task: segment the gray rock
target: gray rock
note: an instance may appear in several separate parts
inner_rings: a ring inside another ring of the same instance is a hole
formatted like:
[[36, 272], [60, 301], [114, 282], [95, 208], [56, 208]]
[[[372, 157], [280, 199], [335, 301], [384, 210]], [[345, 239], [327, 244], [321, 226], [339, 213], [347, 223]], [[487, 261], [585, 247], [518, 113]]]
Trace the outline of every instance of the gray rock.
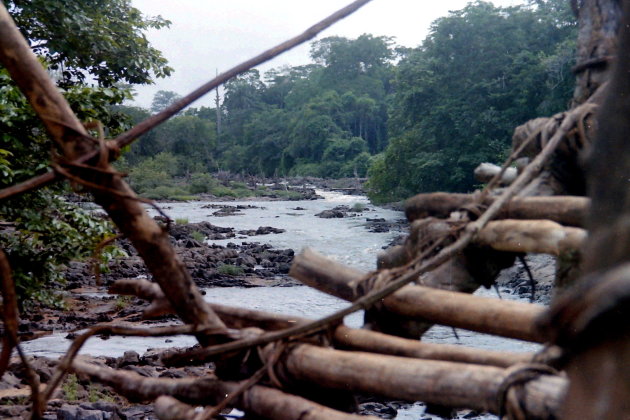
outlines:
[[125, 366], [139, 364], [140, 361], [140, 357], [138, 353], [134, 351], [126, 351], [121, 358], [118, 359], [118, 367], [123, 367]]
[[346, 216], [347, 215], [343, 212], [338, 210], [325, 210], [319, 213], [315, 214], [315, 216], [322, 218], [342, 218]]
[[63, 405], [57, 412], [57, 420], [111, 420], [111, 416], [105, 417], [104, 412], [99, 410], [86, 410], [74, 405]]

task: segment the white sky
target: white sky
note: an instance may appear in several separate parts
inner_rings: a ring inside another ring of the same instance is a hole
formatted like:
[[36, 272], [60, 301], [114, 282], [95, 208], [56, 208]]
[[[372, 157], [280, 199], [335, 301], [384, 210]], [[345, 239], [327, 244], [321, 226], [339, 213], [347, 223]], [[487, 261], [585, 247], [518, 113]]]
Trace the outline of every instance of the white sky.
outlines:
[[[142, 11], [145, 16], [159, 15], [173, 22], [171, 27], [149, 32], [147, 36], [153, 46], [162, 51], [175, 71], [169, 79], [156, 79], [156, 84], [137, 88], [136, 105], [149, 107], [153, 96], [158, 90], [170, 90], [184, 95], [214, 77], [216, 70], [220, 73], [285, 40], [302, 32], [308, 27], [351, 2], [351, 0], [189, 0], [132, 0], [133, 5]], [[323, 32], [318, 38], [336, 35], [353, 38], [365, 33], [395, 37], [397, 44], [410, 47], [418, 46], [427, 35], [431, 22], [440, 17], [447, 15], [449, 10], [457, 10], [466, 6], [467, 0], [374, 0], [357, 12]], [[259, 67], [261, 72], [285, 65], [293, 66], [310, 63], [308, 42]], [[524, 0], [492, 0], [495, 5], [506, 6], [520, 4]], [[193, 106], [212, 106], [212, 94], [195, 102]]]

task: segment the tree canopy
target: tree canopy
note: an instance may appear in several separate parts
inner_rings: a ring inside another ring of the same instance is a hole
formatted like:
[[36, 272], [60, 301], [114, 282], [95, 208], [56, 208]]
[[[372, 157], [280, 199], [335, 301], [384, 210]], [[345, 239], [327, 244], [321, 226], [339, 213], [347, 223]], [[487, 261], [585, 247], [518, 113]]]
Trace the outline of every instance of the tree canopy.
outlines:
[[[377, 201], [398, 200], [422, 191], [467, 191], [474, 188], [473, 169], [480, 162], [502, 160], [508, 149], [514, 127], [538, 115], [549, 115], [566, 108], [574, 80], [570, 70], [573, 62], [576, 25], [568, 6], [563, 0], [532, 0], [523, 6], [504, 8], [478, 1], [435, 21], [426, 39], [415, 49], [396, 47], [393, 38], [364, 34], [354, 39], [334, 36], [312, 42], [310, 52], [313, 64], [273, 69], [263, 74], [255, 68], [226, 82], [223, 103], [218, 111], [222, 122], [221, 132], [216, 138], [209, 135], [210, 125], [199, 139], [161, 127], [131, 148], [130, 163], [162, 151], [171, 153], [181, 161], [196, 162], [189, 170], [225, 170], [253, 175], [305, 175], [327, 177], [369, 176], [370, 196]], [[206, 120], [206, 125], [216, 120], [217, 109], [192, 110], [187, 114]], [[153, 111], [168, 104], [178, 94], [161, 91], [155, 96]], [[177, 148], [169, 137], [180, 138]]]
[[574, 80], [570, 73], [574, 52], [575, 25], [559, 1], [538, 1], [528, 6], [503, 8], [479, 1], [434, 22], [429, 35], [421, 46], [409, 52], [397, 65], [389, 124], [389, 145], [383, 154], [377, 157], [370, 171], [370, 183], [372, 198], [388, 201], [402, 198], [421, 192], [442, 190], [451, 191], [468, 191], [474, 188], [473, 168], [482, 161], [501, 161], [507, 150], [514, 127], [539, 115], [547, 115], [566, 109]]
[[[104, 124], [107, 135], [112, 136], [128, 126], [128, 117], [113, 108], [132, 96], [129, 84], [150, 83], [153, 77], [164, 77], [172, 71], [161, 53], [150, 46], [143, 32], [149, 28], [162, 28], [170, 23], [162, 18], [146, 18], [126, 0], [102, 0], [91, 2], [72, 0], [62, 2], [50, 0], [27, 1], [7, 0], [6, 6], [33, 49], [56, 81], [79, 119], [86, 122], [97, 120]], [[0, 243], [7, 253], [12, 266], [19, 294], [23, 298], [38, 297], [41, 301], [50, 298], [45, 289], [62, 279], [59, 267], [71, 260], [91, 255], [95, 246], [111, 233], [111, 228], [102, 221], [59, 198], [58, 194], [65, 187], [58, 185], [0, 202], [0, 219], [13, 224], [13, 233], [0, 235]], [[19, 182], [42, 172], [48, 167], [53, 146], [36, 116], [5, 70], [0, 66], [0, 171], [4, 174], [0, 179], [1, 188]]]

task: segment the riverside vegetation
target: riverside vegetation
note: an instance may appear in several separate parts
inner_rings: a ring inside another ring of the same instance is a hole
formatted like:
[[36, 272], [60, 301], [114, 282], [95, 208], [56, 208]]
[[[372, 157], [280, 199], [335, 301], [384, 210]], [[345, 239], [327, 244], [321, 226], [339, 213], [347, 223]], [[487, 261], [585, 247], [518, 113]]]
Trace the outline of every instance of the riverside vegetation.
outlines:
[[[566, 4], [561, 0], [529, 1], [518, 7], [500, 8], [486, 2], [476, 2], [435, 21], [427, 38], [416, 49], [398, 47], [393, 38], [364, 34], [355, 39], [328, 37], [311, 44], [312, 65], [277, 68], [262, 75], [254, 69], [227, 82], [220, 108], [190, 108], [153, 130], [124, 151], [118, 169], [129, 174], [130, 183], [139, 194], [155, 199], [189, 199], [196, 194], [239, 198], [252, 195], [291, 198], [296, 192], [255, 187], [215, 176], [219, 171], [261, 176], [369, 177], [368, 190], [373, 202], [397, 201], [417, 192], [438, 189], [465, 192], [473, 188], [472, 167], [482, 160], [496, 161], [506, 153], [512, 127], [539, 114], [548, 114], [563, 109], [571, 92], [575, 23]], [[73, 109], [82, 121], [101, 121], [106, 137], [113, 137], [123, 129], [172, 103], [179, 95], [165, 90], [157, 93], [150, 110], [126, 105], [135, 85], [150, 83], [154, 78], [167, 76], [173, 71], [160, 53], [147, 43], [143, 31], [170, 25], [163, 17], [145, 17], [127, 1], [108, 0], [93, 8], [78, 0], [61, 3], [49, 0], [36, 3], [6, 2], [8, 8], [63, 91]], [[26, 300], [54, 301], [45, 290], [63, 280], [59, 273], [72, 259], [89, 257], [97, 244], [113, 235], [111, 225], [57, 198], [69, 190], [60, 185], [1, 202], [0, 213], [5, 233], [0, 238], [13, 266], [20, 296]], [[0, 186], [12, 185], [44, 171], [50, 162], [50, 142], [36, 117], [5, 71], [0, 67]], [[33, 248], [44, 261], [34, 260]], [[103, 259], [115, 252], [107, 247]]]
[[[471, 191], [476, 185], [471, 173], [479, 162], [504, 160], [514, 127], [539, 115], [550, 115], [566, 108], [575, 81], [570, 69], [574, 62], [576, 24], [567, 2], [556, 0], [528, 0], [522, 6], [503, 8], [479, 0], [434, 22], [426, 39], [416, 48], [398, 47], [393, 38], [364, 34], [355, 39], [330, 37], [311, 43], [312, 64], [273, 69], [263, 74], [253, 69], [225, 83], [223, 103], [217, 108], [190, 108], [134, 143], [125, 155], [121, 168], [130, 173], [130, 185], [147, 197], [162, 199], [204, 192], [240, 196], [245, 193], [241, 185], [218, 184], [207, 174], [221, 171], [258, 176], [369, 177], [369, 197], [376, 202], [398, 201], [422, 191]], [[158, 91], [150, 110], [127, 106], [117, 107], [135, 122], [161, 110], [180, 97], [176, 92]]]

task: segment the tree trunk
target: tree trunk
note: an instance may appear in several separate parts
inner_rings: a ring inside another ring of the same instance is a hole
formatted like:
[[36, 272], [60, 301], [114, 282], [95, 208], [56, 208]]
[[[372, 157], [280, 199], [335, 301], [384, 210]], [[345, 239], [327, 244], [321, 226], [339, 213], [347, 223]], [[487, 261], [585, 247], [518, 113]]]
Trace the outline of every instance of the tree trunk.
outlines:
[[[94, 365], [78, 361], [74, 361], [72, 370], [81, 375], [86, 375], [94, 380], [112, 387], [118, 392], [130, 399], [142, 401], [155, 399], [163, 395], [169, 395], [187, 403], [199, 405], [213, 405], [219, 403], [230, 394], [234, 393], [243, 384], [238, 382], [224, 382], [212, 377], [177, 379], [155, 378], [146, 378], [134, 372], [113, 369]], [[285, 393], [276, 389], [255, 385], [242, 393], [234, 402], [234, 406], [259, 418], [273, 420], [378, 420], [372, 416], [361, 416], [337, 411], [297, 396]], [[163, 413], [167, 411], [167, 407], [161, 406], [158, 410]]]
[[610, 63], [617, 53], [617, 31], [619, 27], [621, 12], [621, 2], [617, 0], [588, 0], [575, 2], [579, 4], [578, 15], [579, 33], [578, 31], [576, 65], [573, 70], [576, 74], [576, 86], [574, 91], [573, 102], [574, 106], [584, 102], [605, 82], [610, 78]]
[[[343, 349], [365, 351], [406, 357], [439, 360], [506, 367], [519, 363], [523, 363], [533, 360], [533, 353], [517, 353], [496, 351], [465, 347], [458, 345], [437, 344], [402, 338], [363, 329], [355, 329], [340, 325], [334, 329], [332, 337], [335, 346]], [[254, 327], [270, 331], [285, 329], [300, 324], [309, 322], [311, 320], [260, 311], [217, 304], [210, 304], [212, 308], [230, 328], [240, 329]], [[110, 289], [110, 293], [130, 294], [143, 299], [156, 301], [165, 300], [157, 285], [146, 280], [138, 279], [126, 279], [116, 281]]]
[[591, 46], [597, 55], [614, 54], [615, 40], [608, 40], [613, 30], [620, 26], [619, 50], [615, 67], [604, 104], [598, 115], [598, 133], [588, 160], [588, 187], [592, 205], [587, 221], [589, 240], [585, 248], [584, 272], [589, 276], [581, 280], [575, 289], [567, 291], [551, 309], [548, 321], [553, 338], [566, 349], [570, 358], [567, 369], [570, 383], [563, 414], [564, 419], [604, 420], [630, 419], [630, 329], [628, 325], [630, 301], [630, 197], [629, 181], [630, 167], [630, 149], [628, 139], [630, 126], [630, 1], [623, 1], [624, 15], [623, 24], [619, 26], [619, 2], [602, 0], [588, 2], [584, 9], [592, 12], [592, 26], [606, 24], [606, 38], [595, 37], [581, 46], [580, 52]]

